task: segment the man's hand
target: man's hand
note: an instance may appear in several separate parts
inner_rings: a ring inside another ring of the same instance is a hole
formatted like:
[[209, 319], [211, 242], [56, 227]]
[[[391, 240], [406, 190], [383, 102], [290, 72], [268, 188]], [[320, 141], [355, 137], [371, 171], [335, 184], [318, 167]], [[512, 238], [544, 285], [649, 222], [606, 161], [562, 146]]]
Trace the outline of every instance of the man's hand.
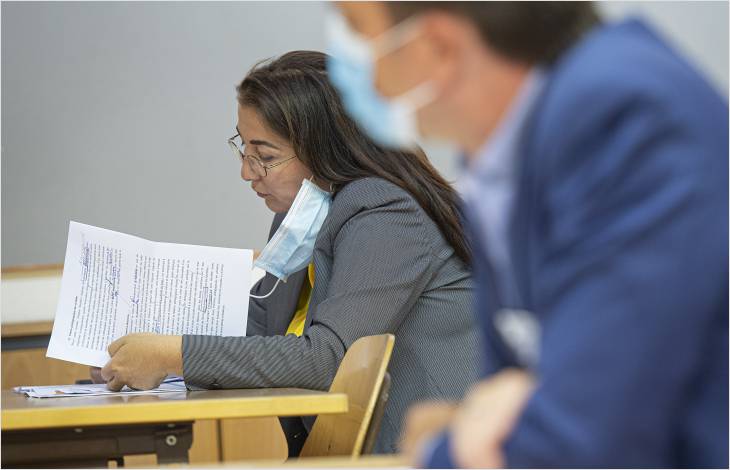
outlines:
[[182, 375], [182, 336], [159, 335], [150, 333], [134, 333], [120, 338], [109, 345], [108, 350], [111, 359], [101, 370], [101, 375], [110, 390], [119, 391], [125, 385], [137, 389], [144, 390], [156, 388], [167, 375]]
[[534, 387], [534, 379], [530, 374], [514, 369], [507, 369], [473, 386], [455, 415], [451, 425], [452, 451], [455, 463], [462, 468], [500, 468], [504, 466], [503, 444], [513, 429]]
[[425, 401], [416, 404], [409, 408], [404, 423], [400, 445], [400, 449], [407, 457], [413, 466], [417, 467], [422, 465], [419, 461], [427, 443], [437, 435], [448, 427], [457, 408], [457, 404], [452, 402], [434, 401]]

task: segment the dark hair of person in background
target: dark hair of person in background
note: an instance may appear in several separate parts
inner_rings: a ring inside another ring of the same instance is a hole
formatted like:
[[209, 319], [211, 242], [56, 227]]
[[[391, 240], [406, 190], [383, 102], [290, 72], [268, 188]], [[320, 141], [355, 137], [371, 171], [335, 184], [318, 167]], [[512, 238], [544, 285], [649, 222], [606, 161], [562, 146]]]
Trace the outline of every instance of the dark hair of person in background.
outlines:
[[550, 64], [581, 37], [588, 29], [601, 22], [592, 2], [576, 1], [484, 1], [463, 2], [459, 1], [411, 2], [385, 2], [394, 20], [398, 22], [427, 11], [440, 10], [465, 17], [475, 25], [485, 42], [504, 56], [531, 64]]
[[348, 183], [366, 177], [379, 177], [396, 185], [409, 193], [436, 224], [459, 258], [469, 265], [470, 253], [461, 222], [459, 196], [430, 163], [421, 149], [411, 152], [387, 149], [377, 145], [361, 131], [345, 112], [338, 94], [329, 81], [326, 70], [326, 54], [313, 51], [292, 51], [276, 59], [263, 61], [255, 65], [237, 88], [239, 105], [253, 107], [272, 131], [291, 142], [297, 157], [306, 165], [318, 180], [330, 184], [335, 192]]

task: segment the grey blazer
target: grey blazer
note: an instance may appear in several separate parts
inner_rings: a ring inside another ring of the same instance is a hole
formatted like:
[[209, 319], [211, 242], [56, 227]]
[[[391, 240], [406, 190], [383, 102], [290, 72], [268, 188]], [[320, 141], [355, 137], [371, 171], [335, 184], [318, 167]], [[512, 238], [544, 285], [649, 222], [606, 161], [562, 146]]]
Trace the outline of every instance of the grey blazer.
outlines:
[[[207, 388], [294, 387], [327, 390], [348, 347], [360, 337], [392, 332], [396, 339], [389, 370], [393, 382], [375, 451], [394, 453], [406, 408], [416, 401], [427, 399], [458, 399], [478, 377], [478, 335], [472, 310], [472, 282], [469, 271], [458, 258], [435, 224], [408, 193], [387, 181], [376, 178], [364, 178], [350, 183], [337, 193], [316, 241], [313, 255], [315, 278], [303, 336], [284, 335], [293, 315], [306, 270], [292, 276], [267, 299], [250, 301], [247, 337], [224, 337], [185, 335], [182, 344], [184, 377], [189, 386]], [[268, 293], [276, 279], [267, 274], [253, 289], [256, 293]]]

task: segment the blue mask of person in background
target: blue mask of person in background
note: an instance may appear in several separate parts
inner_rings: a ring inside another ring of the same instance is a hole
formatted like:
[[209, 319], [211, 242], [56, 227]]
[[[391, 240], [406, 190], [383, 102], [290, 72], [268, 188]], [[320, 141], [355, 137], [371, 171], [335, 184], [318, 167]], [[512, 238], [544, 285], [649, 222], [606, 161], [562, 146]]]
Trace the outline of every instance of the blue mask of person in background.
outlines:
[[420, 136], [415, 111], [434, 100], [433, 86], [427, 82], [421, 84], [396, 98], [390, 99], [383, 98], [374, 87], [374, 64], [378, 57], [388, 54], [414, 38], [418, 32], [414, 27], [414, 20], [408, 20], [383, 33], [377, 38], [369, 42], [351, 30], [341, 15], [332, 13], [327, 22], [329, 56], [327, 66], [330, 80], [340, 93], [346, 111], [363, 129], [372, 138], [381, 145], [392, 148], [413, 148]]

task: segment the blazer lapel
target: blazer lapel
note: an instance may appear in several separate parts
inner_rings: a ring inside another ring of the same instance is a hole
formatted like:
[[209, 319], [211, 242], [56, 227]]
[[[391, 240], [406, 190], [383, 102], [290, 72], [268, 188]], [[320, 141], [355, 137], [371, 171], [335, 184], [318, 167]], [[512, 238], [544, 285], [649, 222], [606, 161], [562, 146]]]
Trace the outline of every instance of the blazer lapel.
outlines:
[[[267, 309], [269, 313], [266, 330], [266, 335], [269, 336], [285, 334], [296, 308], [302, 285], [306, 275], [307, 270], [306, 268], [289, 276], [287, 282], [280, 282], [276, 288], [278, 292], [271, 296]], [[282, 314], [282, 312], [290, 312], [290, 315]], [[266, 276], [271, 276], [268, 272]]]
[[314, 263], [315, 271], [314, 285], [311, 294], [304, 330], [306, 332], [312, 323], [313, 319], [316, 314], [317, 307], [324, 299], [331, 276], [333, 254], [330, 242], [330, 237], [327, 231], [326, 221], [323, 229], [318, 238], [315, 244], [312, 258]]
[[534, 305], [531, 277], [540, 247], [537, 242], [536, 227], [538, 212], [540, 206], [538, 184], [540, 175], [539, 147], [536, 143], [536, 136], [539, 130], [540, 118], [542, 108], [552, 84], [552, 73], [548, 70], [546, 80], [534, 102], [524, 125], [521, 130], [516, 156], [518, 165], [516, 193], [513, 206], [509, 230], [510, 257], [512, 262], [517, 293], [522, 308], [533, 311]]
[[534, 175], [535, 155], [529, 151], [530, 147], [527, 137], [531, 135], [529, 128], [534, 124], [536, 113], [540, 107], [536, 106], [522, 134], [521, 143], [518, 147], [518, 168], [516, 191], [509, 229], [509, 247], [515, 284], [521, 308], [533, 309], [533, 302], [530, 281], [531, 263], [534, 259], [535, 249], [533, 230], [537, 204], [536, 197], [537, 192], [534, 182]]

